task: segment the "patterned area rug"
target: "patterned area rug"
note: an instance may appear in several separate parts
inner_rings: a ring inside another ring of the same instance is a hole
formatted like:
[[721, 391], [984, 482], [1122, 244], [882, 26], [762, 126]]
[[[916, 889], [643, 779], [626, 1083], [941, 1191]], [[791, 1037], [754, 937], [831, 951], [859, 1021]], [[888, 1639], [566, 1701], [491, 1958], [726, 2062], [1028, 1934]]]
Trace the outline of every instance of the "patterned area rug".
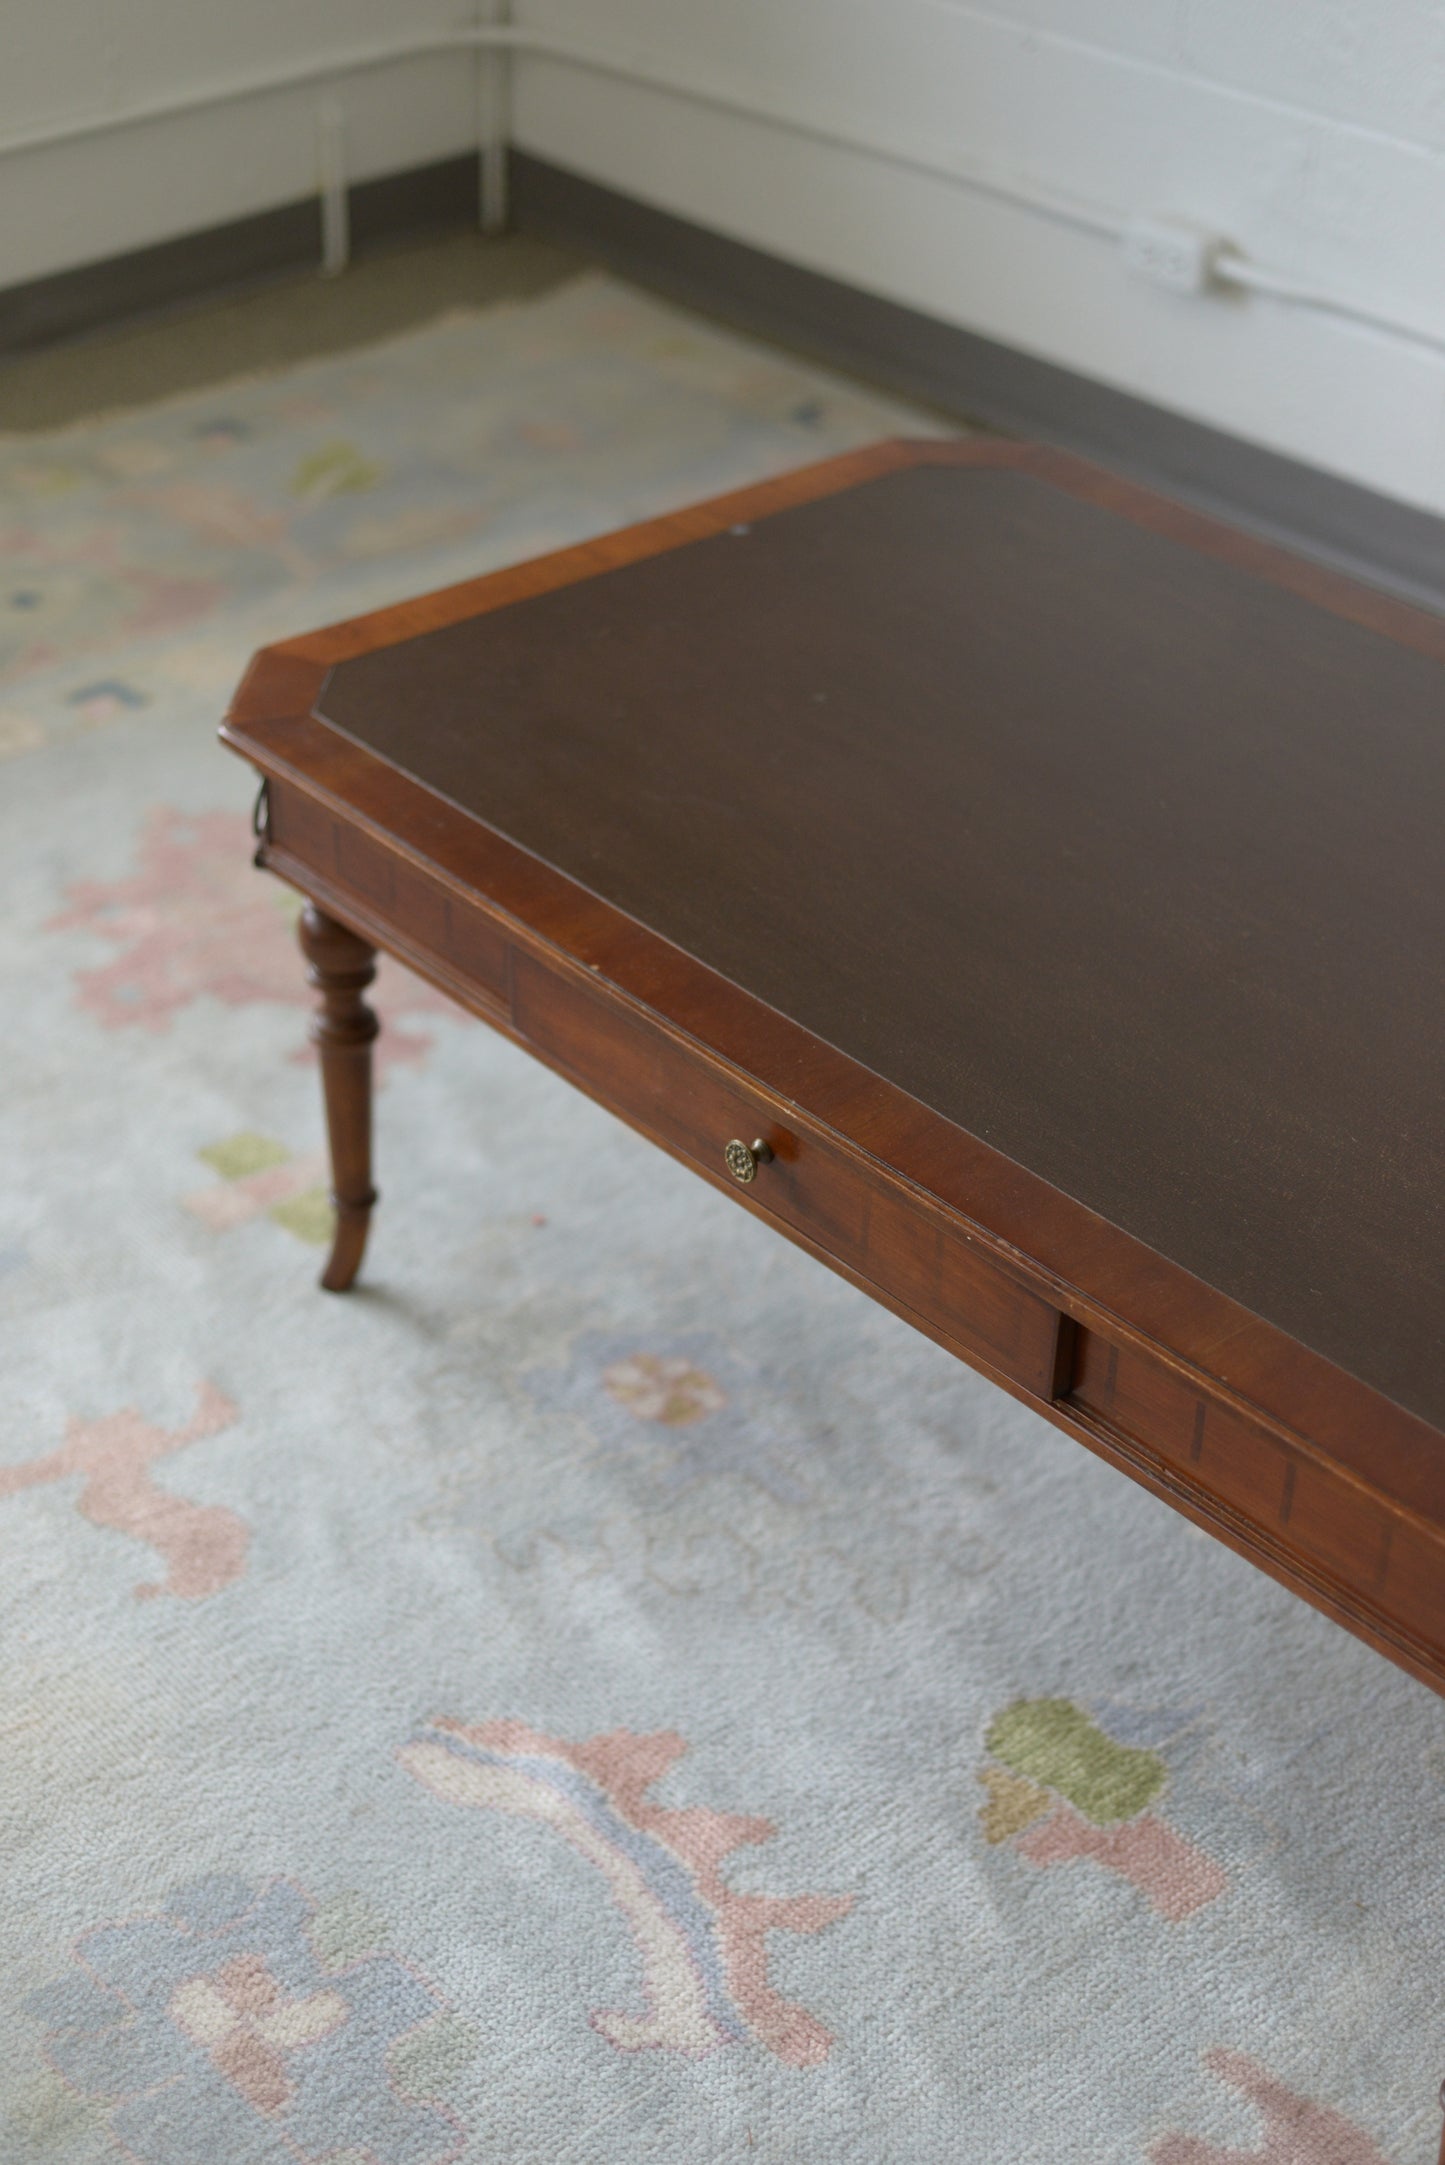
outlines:
[[212, 745], [214, 719], [253, 644], [918, 422], [916, 418], [595, 278], [533, 304], [451, 319], [389, 346], [1, 450], [0, 624], [3, 1091], [0, 1797], [0, 2155], [7, 2165], [481, 2165], [845, 2165], [1424, 2165], [1434, 2154], [1444, 1952], [1445, 1717], [1439, 1702], [393, 968], [385, 971], [380, 1210], [364, 1289], [341, 1301], [313, 1289], [327, 1206], [291, 903], [247, 862], [247, 777]]

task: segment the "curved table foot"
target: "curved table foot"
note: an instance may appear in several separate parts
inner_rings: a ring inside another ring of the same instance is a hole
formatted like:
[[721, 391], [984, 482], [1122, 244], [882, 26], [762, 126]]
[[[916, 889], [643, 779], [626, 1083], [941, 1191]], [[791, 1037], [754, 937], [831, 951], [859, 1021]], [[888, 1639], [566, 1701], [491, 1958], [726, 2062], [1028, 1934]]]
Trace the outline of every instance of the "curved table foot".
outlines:
[[329, 1257], [317, 1283], [324, 1289], [333, 1292], [343, 1292], [349, 1289], [357, 1276], [363, 1258], [369, 1230], [371, 1206], [367, 1205], [345, 1210], [337, 1204], [337, 1221]]
[[320, 1003], [310, 1031], [320, 1057], [332, 1172], [332, 1198], [337, 1216], [332, 1249], [319, 1283], [326, 1291], [341, 1292], [350, 1288], [360, 1267], [376, 1195], [371, 1179], [372, 1046], [380, 1026], [364, 995], [375, 976], [375, 948], [310, 902], [306, 905], [297, 932]]

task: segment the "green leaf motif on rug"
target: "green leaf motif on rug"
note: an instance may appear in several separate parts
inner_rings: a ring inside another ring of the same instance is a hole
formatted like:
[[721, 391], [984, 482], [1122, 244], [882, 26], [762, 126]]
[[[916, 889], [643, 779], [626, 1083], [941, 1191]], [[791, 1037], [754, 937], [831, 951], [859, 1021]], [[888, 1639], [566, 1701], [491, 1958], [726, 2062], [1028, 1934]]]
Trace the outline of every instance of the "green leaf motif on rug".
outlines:
[[300, 1239], [314, 1246], [323, 1246], [330, 1242], [334, 1226], [333, 1206], [327, 1191], [319, 1186], [297, 1196], [277, 1203], [270, 1208], [268, 1215], [285, 1229]]
[[201, 1149], [197, 1154], [199, 1159], [210, 1166], [225, 1179], [236, 1180], [287, 1162], [291, 1154], [283, 1144], [252, 1131], [243, 1131]]
[[1120, 1745], [1067, 1698], [1020, 1699], [995, 1718], [986, 1737], [986, 1749], [999, 1761], [1024, 1780], [1045, 1783], [1096, 1825], [1105, 1826], [1134, 1818], [1158, 1797], [1169, 1779], [1167, 1765], [1157, 1752]]
[[353, 1891], [343, 1891], [319, 1903], [310, 1921], [308, 1936], [319, 1961], [329, 1970], [346, 1969], [363, 1959], [391, 1948], [391, 1933], [386, 1921], [365, 1896]]
[[304, 456], [293, 471], [289, 487], [293, 494], [309, 501], [318, 501], [341, 494], [360, 493], [374, 488], [381, 478], [380, 468], [365, 458], [355, 446], [345, 441], [333, 441]]
[[442, 2012], [396, 2042], [389, 2055], [389, 2068], [393, 2082], [404, 2096], [421, 2099], [444, 2095], [455, 2080], [477, 2056], [482, 2041], [476, 2027], [455, 2013]]

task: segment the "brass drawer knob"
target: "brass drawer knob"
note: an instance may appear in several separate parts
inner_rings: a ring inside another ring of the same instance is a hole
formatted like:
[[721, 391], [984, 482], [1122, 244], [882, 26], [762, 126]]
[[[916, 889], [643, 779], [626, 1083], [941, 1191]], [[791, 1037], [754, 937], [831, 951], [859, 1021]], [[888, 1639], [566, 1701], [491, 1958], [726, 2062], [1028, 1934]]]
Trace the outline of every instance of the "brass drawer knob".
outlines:
[[774, 1153], [765, 1139], [755, 1139], [751, 1146], [735, 1138], [727, 1143], [724, 1153], [725, 1163], [730, 1174], [741, 1184], [749, 1184], [755, 1179], [758, 1165], [772, 1161]]

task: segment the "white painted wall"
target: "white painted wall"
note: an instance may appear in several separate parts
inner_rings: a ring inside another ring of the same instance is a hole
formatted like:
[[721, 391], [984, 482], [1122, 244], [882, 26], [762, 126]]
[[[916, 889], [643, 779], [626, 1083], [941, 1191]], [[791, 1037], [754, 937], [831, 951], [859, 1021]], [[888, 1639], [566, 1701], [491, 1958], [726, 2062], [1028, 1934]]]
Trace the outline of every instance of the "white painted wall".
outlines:
[[[480, 18], [465, 0], [334, 0], [250, 0], [242, 7], [217, 0], [0, 0], [0, 141], [62, 122], [97, 118], [253, 75]], [[297, 89], [0, 159], [0, 288], [295, 200], [318, 187], [317, 89]], [[476, 146], [476, 62], [464, 54], [414, 60], [381, 72], [337, 76], [351, 177], [360, 180], [430, 162]]]
[[[990, 8], [927, 0], [516, 0], [518, 20], [626, 47], [652, 62], [857, 132], [898, 136], [948, 161], [972, 160], [1123, 213], [1169, 211], [1221, 230], [1260, 264], [1445, 332], [1445, 4], [1440, 0], [995, 0]], [[517, 64], [515, 139], [537, 154], [725, 232], [1403, 498], [1445, 511], [1445, 355], [1263, 298], [1181, 298], [1135, 281], [1109, 242], [877, 158], [535, 58]]]

